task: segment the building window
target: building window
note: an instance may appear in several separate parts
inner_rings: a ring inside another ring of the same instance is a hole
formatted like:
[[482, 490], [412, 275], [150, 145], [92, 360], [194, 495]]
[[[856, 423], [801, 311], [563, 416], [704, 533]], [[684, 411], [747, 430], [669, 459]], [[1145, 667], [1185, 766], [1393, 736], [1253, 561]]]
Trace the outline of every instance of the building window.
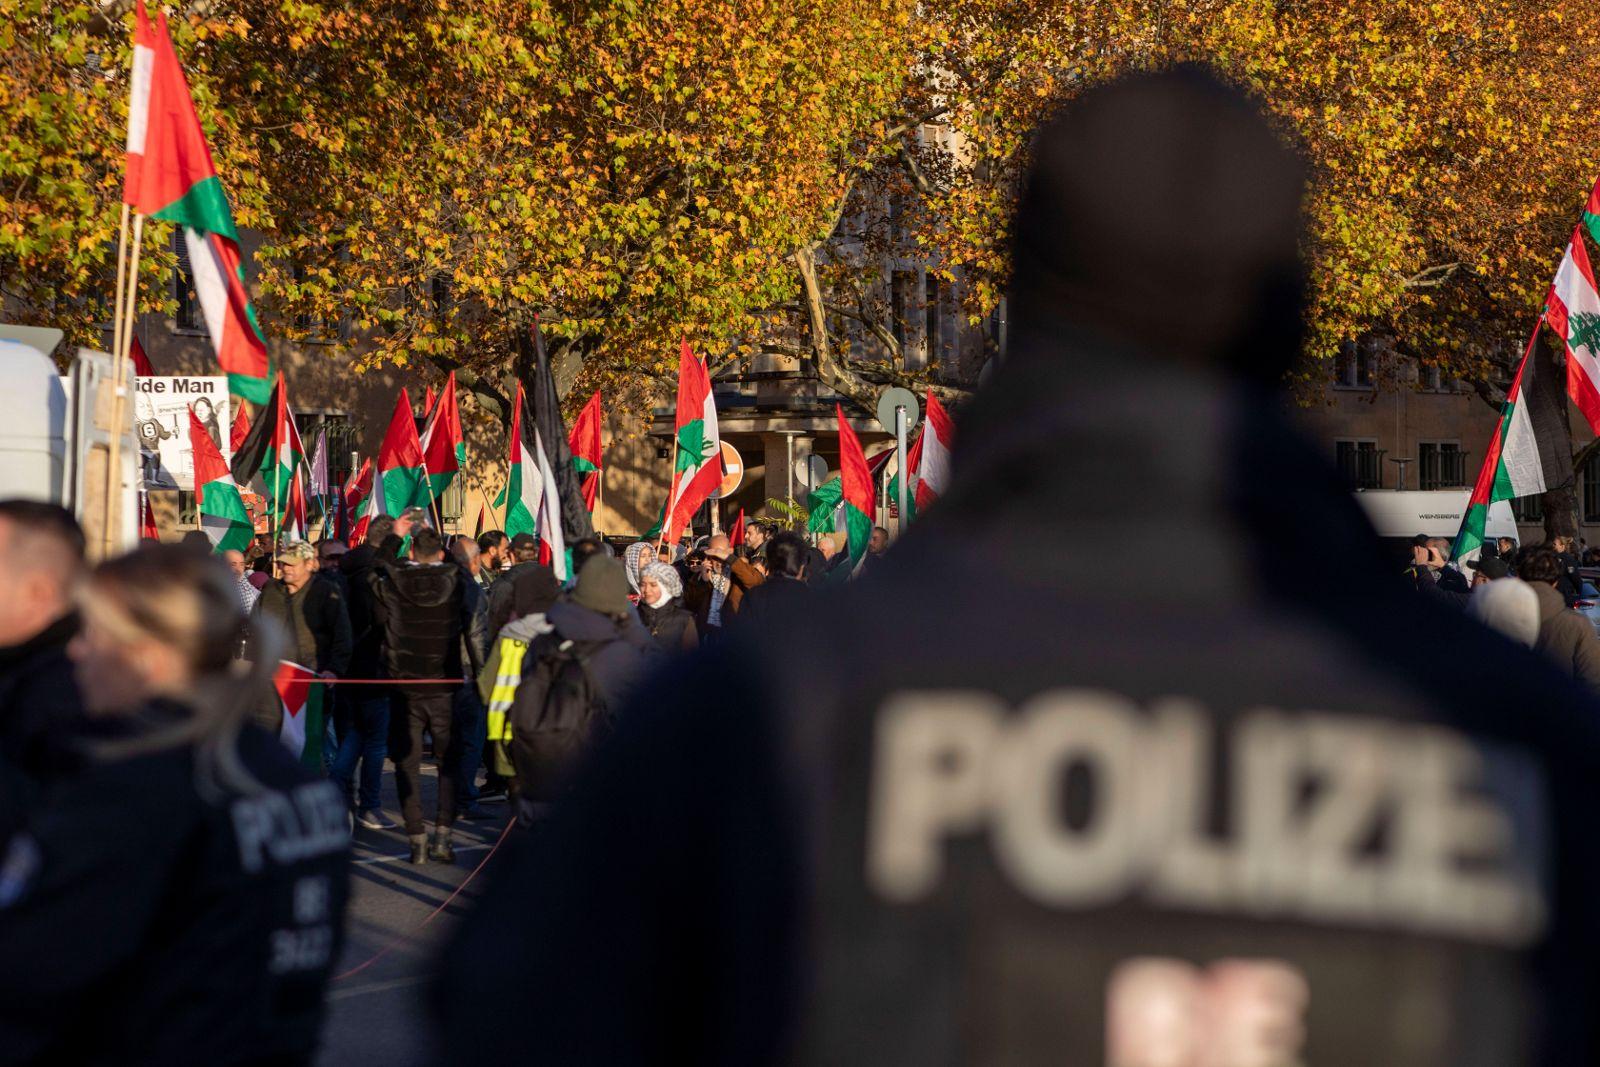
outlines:
[[1436, 366], [1421, 365], [1419, 369], [1418, 390], [1421, 392], [1450, 394], [1457, 391], [1457, 383], [1456, 379], [1444, 376], [1440, 367]]
[[176, 309], [174, 317], [174, 328], [179, 331], [201, 331], [204, 326], [202, 315], [195, 289], [195, 281], [187, 245], [182, 233], [182, 228], [174, 226], [172, 232], [172, 244], [177, 260], [172, 283]]
[[906, 328], [909, 311], [915, 289], [916, 276], [914, 271], [894, 271], [891, 278], [891, 331], [899, 347], [902, 362], [907, 362], [909, 355], [906, 342], [907, 334]]
[[924, 326], [926, 363], [930, 365], [936, 362], [942, 354], [942, 287], [939, 278], [928, 270], [925, 274], [925, 291]]
[[1542, 495], [1533, 495], [1525, 497], [1515, 498], [1511, 501], [1513, 516], [1518, 523], [1542, 523], [1544, 519]]
[[1378, 448], [1375, 441], [1340, 440], [1335, 442], [1336, 464], [1340, 472], [1353, 487], [1359, 489], [1382, 489], [1382, 464], [1386, 451]]
[[1600, 523], [1600, 455], [1592, 453], [1584, 465], [1582, 473], [1582, 500], [1583, 522], [1588, 523]]
[[1356, 344], [1345, 346], [1335, 360], [1334, 384], [1336, 388], [1355, 389], [1370, 389], [1374, 383], [1373, 356], [1367, 346]]
[[1456, 442], [1418, 442], [1418, 458], [1420, 485], [1423, 490], [1458, 488], [1465, 486], [1465, 454]]
[[[348, 318], [342, 315], [331, 317], [316, 316], [308, 314], [299, 314], [294, 317], [294, 326], [306, 343], [333, 344], [345, 340], [348, 334]], [[296, 263], [293, 268], [293, 277], [297, 284], [305, 281], [308, 272], [304, 266]]]

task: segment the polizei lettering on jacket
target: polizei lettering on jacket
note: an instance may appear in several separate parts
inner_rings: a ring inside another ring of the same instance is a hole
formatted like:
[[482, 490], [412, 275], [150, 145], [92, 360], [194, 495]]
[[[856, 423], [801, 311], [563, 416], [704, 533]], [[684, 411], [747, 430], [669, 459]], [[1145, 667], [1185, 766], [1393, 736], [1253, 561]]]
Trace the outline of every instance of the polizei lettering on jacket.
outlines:
[[286, 865], [338, 851], [348, 845], [349, 831], [336, 787], [327, 780], [301, 784], [288, 792], [271, 792], [234, 801], [230, 808], [242, 868], [251, 874], [260, 870], [266, 862]]
[[[1213, 759], [1215, 720], [1193, 702], [1167, 699], [1146, 710], [1118, 694], [1084, 691], [1048, 691], [1013, 713], [995, 696], [971, 690], [895, 694], [879, 711], [872, 785], [866, 872], [872, 889], [889, 900], [911, 903], [935, 891], [944, 874], [944, 842], [952, 836], [985, 832], [998, 868], [1020, 892], [1043, 905], [1086, 908], [1137, 896], [1157, 906], [1410, 930], [1510, 946], [1527, 944], [1541, 932], [1546, 918], [1536, 857], [1518, 852], [1510, 813], [1487, 792], [1484, 757], [1466, 738], [1443, 727], [1357, 717], [1259, 710], [1238, 717], [1223, 738], [1224, 760]], [[1229, 809], [1222, 832], [1207, 819], [1218, 799]], [[1070, 816], [1063, 802], [1070, 776], [1081, 802]], [[1535, 777], [1519, 795], [1540, 791]]]

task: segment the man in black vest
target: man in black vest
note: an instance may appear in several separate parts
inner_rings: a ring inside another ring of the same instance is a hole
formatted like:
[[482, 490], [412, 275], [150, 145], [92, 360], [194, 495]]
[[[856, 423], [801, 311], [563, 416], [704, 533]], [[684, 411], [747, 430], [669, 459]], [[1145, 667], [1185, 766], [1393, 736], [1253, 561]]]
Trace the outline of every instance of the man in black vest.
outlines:
[[[411, 534], [410, 562], [395, 565], [380, 557], [373, 576], [374, 615], [383, 632], [381, 658], [387, 678], [420, 680], [416, 685], [397, 686], [388, 752], [396, 768], [396, 785], [413, 863], [455, 862], [451, 838], [457, 807], [456, 778], [460, 768], [459, 740], [452, 728], [452, 696], [462, 683], [464, 666], [475, 677], [480, 667], [478, 642], [461, 640], [474, 623], [461, 584], [468, 580], [456, 564], [446, 561], [440, 534], [427, 527], [411, 528], [405, 519], [396, 521], [395, 535]], [[420, 796], [420, 769], [424, 730], [431, 734], [438, 768], [438, 799], [434, 833], [431, 842], [425, 833]], [[466, 648], [470, 662], [463, 664], [462, 649]]]
[[[737, 636], [655, 680], [541, 837], [513, 851], [449, 952], [440, 991], [452, 1057], [578, 1063], [1188, 1065], [1597, 1063], [1600, 866], [1591, 819], [1600, 806], [1600, 705], [1529, 652], [1401, 586], [1340, 478], [1287, 426], [1276, 389], [1300, 349], [1301, 166], [1251, 102], [1201, 69], [1181, 68], [1090, 88], [1040, 134], [1015, 226], [1010, 352], [980, 396], [958, 415], [953, 486], [862, 581], [815, 606], [785, 634]], [[1174, 530], [1183, 532], [1184, 566], [1159, 569]], [[1327, 581], [1303, 582], [1308, 549]]]

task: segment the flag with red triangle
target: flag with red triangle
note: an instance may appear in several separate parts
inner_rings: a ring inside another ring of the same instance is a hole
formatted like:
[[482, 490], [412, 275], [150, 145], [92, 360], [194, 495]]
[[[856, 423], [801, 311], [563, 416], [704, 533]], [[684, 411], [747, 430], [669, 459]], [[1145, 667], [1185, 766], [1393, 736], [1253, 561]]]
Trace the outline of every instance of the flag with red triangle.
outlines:
[[247, 436], [250, 428], [250, 419], [247, 406], [243, 401], [235, 400], [230, 429], [230, 435], [229, 448], [230, 454], [237, 452]]
[[694, 355], [686, 340], [681, 345], [675, 422], [676, 432], [675, 459], [664, 540], [675, 543], [690, 523], [697, 509], [718, 488], [723, 476], [717, 416], [709, 373], [703, 361]]
[[452, 370], [441, 394], [435, 397], [430, 396], [424, 408], [428, 412], [420, 441], [432, 500], [438, 500], [457, 475], [465, 460], [464, 442], [458, 409], [455, 374]]
[[864, 561], [872, 532], [873, 484], [864, 453], [858, 437], [843, 415], [842, 406], [836, 403], [836, 416], [838, 428], [842, 496], [841, 505], [850, 559], [849, 571], [854, 573]]
[[315, 671], [302, 665], [281, 660], [274, 677], [274, 685], [282, 707], [282, 724], [280, 728], [280, 740], [303, 766], [319, 774], [323, 773], [324, 705], [328, 687]]
[[487, 513], [487, 506], [484, 504], [480, 504], [480, 510], [478, 515], [474, 532], [474, 538], [480, 537], [484, 532], [486, 527]]
[[249, 547], [254, 536], [253, 524], [236, 483], [217, 446], [191, 407], [189, 411], [189, 432], [193, 461], [195, 494], [201, 529], [213, 543], [213, 552], [220, 553], [232, 550], [243, 551]]
[[[170, 38], [164, 12], [151, 28], [141, 6], [136, 17], [133, 92], [144, 99], [131, 98], [124, 197], [135, 212], [181, 226], [188, 253], [194, 287], [219, 364], [228, 376], [230, 392], [258, 404], [266, 401], [270, 386], [269, 356], [248, 289], [237, 230], [185, 77]], [[148, 81], [140, 78], [140, 64], [148, 62]], [[148, 58], [141, 51], [141, 41], [150, 48]]]
[[519, 382], [510, 437], [509, 476], [506, 491], [505, 532], [510, 538], [524, 532], [538, 537], [541, 547], [541, 559], [552, 566], [559, 580], [565, 581], [568, 575], [565, 538], [554, 472], [545, 453], [539, 431]]
[[408, 391], [402, 386], [389, 426], [379, 450], [374, 483], [373, 513], [398, 516], [407, 508], [413, 506], [426, 506], [428, 499], [427, 487], [424, 480], [425, 464]]
[[348, 543], [353, 547], [364, 542], [373, 516], [373, 497], [374, 474], [370, 457], [363, 460], [361, 467], [350, 476], [342, 490], [344, 511], [351, 524]]
[[592, 513], [596, 505], [602, 471], [602, 427], [603, 417], [600, 391], [596, 390], [580, 412], [569, 435], [569, 445], [573, 458], [573, 468], [583, 476], [582, 493], [586, 507]]
[[259, 480], [269, 516], [277, 521], [288, 499], [297, 473], [306, 462], [303, 447], [288, 403], [285, 383], [280, 372], [261, 414], [234, 451], [230, 466], [236, 484], [243, 487]]
[[129, 355], [133, 365], [135, 376], [155, 376], [155, 371], [143, 346], [137, 334], [134, 334], [131, 339]]

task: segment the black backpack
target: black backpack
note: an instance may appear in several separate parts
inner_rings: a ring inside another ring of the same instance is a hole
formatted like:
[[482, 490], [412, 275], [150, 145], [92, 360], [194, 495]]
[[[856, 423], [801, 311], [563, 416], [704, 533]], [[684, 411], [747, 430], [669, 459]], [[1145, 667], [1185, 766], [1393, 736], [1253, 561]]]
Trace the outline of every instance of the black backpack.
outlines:
[[537, 637], [529, 651], [522, 678], [509, 711], [512, 730], [511, 753], [523, 797], [536, 802], [555, 799], [577, 761], [587, 747], [610, 729], [611, 717], [605, 698], [590, 671], [589, 658], [605, 642], [578, 642], [547, 633]]

